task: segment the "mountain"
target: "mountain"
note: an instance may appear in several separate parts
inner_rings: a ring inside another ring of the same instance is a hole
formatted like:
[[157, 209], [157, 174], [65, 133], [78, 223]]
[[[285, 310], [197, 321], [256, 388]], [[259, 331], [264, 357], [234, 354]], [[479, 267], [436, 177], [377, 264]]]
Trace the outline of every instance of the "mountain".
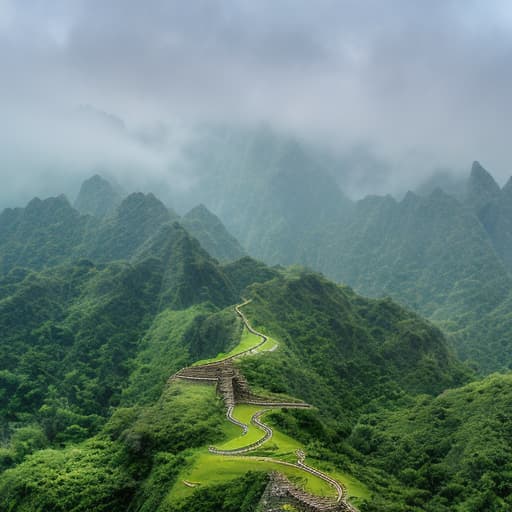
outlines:
[[467, 191], [465, 199], [466, 204], [473, 210], [486, 230], [495, 249], [505, 264], [508, 270], [512, 271], [512, 177], [501, 190], [490, 174], [475, 162], [467, 184]]
[[[400, 203], [389, 197], [369, 197], [356, 203], [353, 216], [343, 225], [334, 225], [327, 232], [315, 256], [305, 262], [314, 268], [318, 268], [335, 280], [348, 283], [360, 293], [376, 297], [388, 295], [434, 321], [449, 333], [462, 356], [476, 361], [482, 371], [488, 371], [508, 365], [512, 360], [512, 347], [496, 331], [496, 313], [509, 298], [512, 281], [503, 263], [497, 255], [484, 228], [469, 208], [437, 188], [429, 197], [421, 197], [409, 192]], [[508, 314], [498, 321], [512, 328]]]
[[488, 204], [492, 202], [500, 196], [500, 188], [490, 173], [482, 167], [480, 163], [475, 161], [472, 166], [470, 176], [467, 183], [465, 202], [473, 208], [482, 221], [484, 217], [484, 210]]
[[265, 282], [270, 280], [280, 275], [280, 269], [276, 267], [270, 268], [261, 262], [247, 256], [236, 261], [224, 264], [222, 268], [239, 295], [242, 295], [245, 289], [251, 284]]
[[141, 245], [149, 238], [154, 235], [163, 223], [171, 221], [172, 217], [167, 208], [151, 194], [135, 193], [124, 199], [111, 215], [100, 219], [86, 215], [82, 215], [70, 205], [69, 201], [63, 196], [42, 200], [35, 198], [25, 208], [7, 209], [0, 215], [0, 267], [4, 274], [16, 266], [22, 266], [37, 269], [88, 256], [96, 261], [110, 261], [118, 259], [130, 259]]
[[157, 256], [162, 263], [161, 268], [162, 281], [160, 288], [160, 307], [169, 306], [175, 309], [186, 308], [196, 303], [209, 302], [218, 305], [226, 306], [236, 301], [238, 296], [235, 292], [233, 287], [219, 265], [181, 225], [176, 222], [172, 224], [164, 224], [155, 235], [142, 246], [137, 256], [138, 262]]
[[362, 298], [348, 288], [338, 286], [319, 275], [306, 271], [297, 270], [263, 283], [250, 285], [248, 294], [252, 299], [246, 310], [258, 328], [266, 330], [283, 342], [286, 348], [271, 358], [256, 358], [243, 360], [244, 373], [257, 385], [298, 397], [321, 408], [336, 419], [336, 428], [342, 431], [344, 425], [349, 431], [351, 419], [374, 399], [394, 395], [398, 388], [410, 394], [427, 393], [433, 394], [464, 381], [465, 371], [448, 347], [442, 333], [413, 313], [407, 311], [388, 299], [375, 300]]
[[[272, 215], [282, 208], [284, 222], [273, 233], [289, 229], [295, 245], [274, 247], [266, 253], [296, 259], [356, 285], [357, 291], [301, 266], [269, 266], [248, 256], [220, 264], [153, 194], [133, 193], [106, 216], [80, 215], [63, 196], [42, 201], [36, 198], [23, 209], [5, 210], [0, 216], [0, 424], [4, 438], [0, 450], [0, 511], [63, 511], [252, 512], [272, 482], [269, 470], [287, 471], [288, 466], [269, 462], [268, 458], [295, 464], [299, 448], [306, 453], [308, 463], [344, 482], [360, 511], [448, 511], [509, 510], [511, 500], [510, 377], [507, 373], [481, 379], [455, 356], [452, 343], [464, 358], [476, 359], [482, 372], [505, 367], [512, 358], [510, 341], [512, 301], [510, 277], [474, 207], [437, 189], [425, 198], [409, 192], [403, 200], [373, 196], [349, 205], [326, 200], [324, 208], [295, 217], [292, 194], [300, 190], [307, 209], [320, 200], [329, 178], [318, 178], [319, 188], [307, 197], [305, 187], [289, 181], [291, 171], [263, 166], [276, 186], [263, 201], [290, 185], [289, 203], [273, 208]], [[226, 410], [214, 386], [168, 378], [199, 361], [221, 359], [243, 347], [245, 356], [215, 364], [197, 365], [187, 370], [213, 372], [236, 387], [289, 404], [263, 413], [274, 434], [253, 455], [228, 459], [211, 453], [208, 448], [239, 439], [240, 428], [226, 420]], [[243, 311], [253, 327], [271, 338], [266, 350], [260, 350], [233, 307], [248, 298]], [[388, 297], [364, 298], [357, 290], [373, 295], [390, 295], [429, 316], [428, 321]], [[282, 152], [293, 164], [303, 150], [287, 145]], [[198, 211], [208, 222], [221, 239], [226, 234], [208, 213]], [[256, 228], [264, 243], [271, 243], [265, 224]], [[308, 475], [294, 476], [293, 485], [308, 485]], [[313, 407], [295, 408], [301, 399]], [[305, 181], [312, 190], [316, 183], [311, 176]], [[505, 192], [491, 197], [493, 205]]]
[[512, 178], [510, 178], [500, 192], [499, 196], [487, 206], [485, 213], [485, 224], [495, 249], [503, 260], [509, 271], [512, 271]]
[[74, 208], [82, 214], [87, 214], [100, 217], [110, 214], [121, 201], [121, 193], [113, 187], [109, 181], [96, 174], [82, 183], [79, 193], [74, 203]]
[[[202, 203], [214, 211], [251, 256], [271, 265], [302, 264], [324, 273], [330, 278], [353, 287], [357, 292], [374, 297], [387, 295], [434, 321], [451, 335], [460, 355], [471, 360], [485, 373], [508, 367], [512, 362], [512, 344], [502, 336], [511, 323], [505, 308], [510, 296], [512, 253], [512, 217], [510, 213], [510, 186], [501, 191], [491, 175], [476, 161], [473, 165], [465, 190], [461, 181], [441, 171], [421, 188], [421, 196], [410, 192], [400, 202], [389, 196], [370, 196], [352, 203], [341, 191], [334, 176], [340, 173], [335, 160], [326, 158], [305, 143], [279, 135], [268, 129], [239, 130], [227, 129], [205, 129], [201, 137], [187, 148], [187, 172], [196, 179], [182, 199], [175, 197], [173, 201]], [[451, 195], [440, 189], [438, 185], [448, 187]]]
[[[133, 259], [160, 230], [163, 226], [179, 220], [178, 215], [166, 206], [152, 194], [134, 193], [123, 199], [110, 213], [107, 208], [100, 216], [99, 212], [105, 205], [105, 192], [114, 190], [109, 183], [97, 175], [83, 183], [77, 203], [84, 211], [94, 209], [94, 213], [82, 214], [72, 207], [65, 196], [42, 200], [35, 198], [24, 208], [6, 209], [0, 215], [0, 272], [6, 273], [18, 266], [39, 270], [45, 267], [86, 258], [99, 262]], [[221, 260], [236, 259], [244, 254], [239, 244], [227, 231], [218, 219], [203, 207], [196, 207], [185, 216], [182, 223], [201, 238], [201, 243]]]
[[103, 220], [92, 235], [85, 249], [86, 255], [96, 261], [110, 261], [118, 259], [131, 259], [139, 248], [150, 238], [155, 235], [163, 224], [171, 221], [171, 215], [165, 205], [152, 194], [132, 193], [124, 199], [111, 215]]
[[209, 211], [205, 206], [201, 204], [192, 209], [181, 218], [180, 222], [201, 244], [207, 252], [216, 258], [221, 261], [233, 261], [245, 256], [245, 252], [238, 242], [227, 230], [218, 217]]
[[42, 200], [35, 198], [29, 202], [25, 208], [5, 209], [0, 215], [0, 271], [4, 273], [17, 266], [23, 266], [36, 269], [40, 269], [47, 265], [53, 265], [62, 262], [70, 255], [74, 248], [82, 243], [88, 220], [72, 208], [66, 197], [62, 196]]
[[[211, 315], [239, 299], [220, 267], [179, 224], [166, 226], [162, 235], [153, 240], [147, 256], [141, 254], [135, 263], [121, 262], [98, 265], [86, 260], [37, 272], [32, 271], [11, 273], [0, 283], [3, 293], [0, 299], [0, 326], [3, 333], [0, 354], [2, 381], [10, 392], [2, 395], [2, 422], [4, 427], [11, 423], [33, 421], [49, 402], [61, 404], [63, 418], [57, 419], [65, 425], [57, 432], [45, 433], [52, 441], [58, 432], [62, 439], [66, 439], [65, 424], [76, 424], [85, 432], [92, 432], [111, 407], [119, 403], [121, 391], [126, 386], [132, 370], [133, 359], [138, 353], [140, 340], [164, 310], [187, 319], [185, 311], [195, 305], [194, 311], [188, 311], [189, 322], [202, 313]], [[222, 340], [225, 330], [217, 329], [199, 352], [195, 349], [194, 356], [207, 357], [230, 341], [232, 335]], [[166, 369], [166, 374], [178, 369], [172, 361]]]
[[[369, 196], [353, 203], [346, 199], [332, 180], [329, 167], [323, 167], [308, 148], [264, 131], [254, 132], [252, 137], [228, 133], [203, 147], [202, 162], [210, 162], [215, 181], [207, 175], [199, 181], [210, 194], [203, 199], [215, 207], [221, 218], [242, 242], [250, 254], [270, 264], [302, 264], [324, 273], [330, 278], [353, 287], [357, 292], [373, 297], [389, 296], [432, 320], [449, 334], [460, 355], [471, 360], [483, 374], [512, 365], [512, 345], [504, 334], [512, 325], [506, 307], [510, 301], [512, 285], [509, 263], [512, 259], [512, 226], [510, 185], [501, 191], [491, 175], [477, 162], [473, 164], [466, 188], [455, 197], [436, 187], [423, 196], [409, 192], [400, 202], [389, 196]], [[229, 142], [238, 149], [224, 148]]]
[[297, 262], [316, 242], [318, 233], [326, 222], [344, 218], [351, 205], [340, 189], [327, 164], [311, 147], [295, 139], [279, 135], [267, 128], [261, 127], [250, 130], [230, 129], [205, 129], [201, 136], [187, 148], [187, 173], [195, 178], [194, 184], [183, 197], [173, 196], [172, 203], [189, 207], [201, 203], [216, 213], [227, 228], [240, 242], [250, 255], [271, 264], [287, 264]]
[[512, 374], [491, 376], [457, 389], [451, 389], [434, 398], [420, 397], [406, 407], [400, 407], [394, 410], [384, 410], [361, 417], [349, 439], [349, 444], [364, 455], [364, 463], [370, 466], [377, 467], [385, 474], [397, 479], [397, 486], [408, 488], [404, 503], [393, 508], [389, 508], [377, 498], [370, 510], [422, 510], [436, 512], [497, 510], [502, 512], [512, 507], [512, 490], [509, 475], [512, 468], [512, 432], [509, 415], [505, 412], [511, 399]]
[[[157, 251], [157, 256], [134, 264], [114, 263], [98, 267], [88, 262], [21, 276], [19, 284], [11, 283], [11, 294], [0, 303], [3, 337], [3, 388], [16, 390], [2, 403], [12, 431], [11, 441], [0, 453], [4, 470], [0, 475], [0, 510], [125, 510], [132, 507], [142, 510], [253, 511], [267, 481], [264, 473], [235, 472], [223, 485], [203, 485], [184, 501], [169, 490], [181, 484], [180, 476], [195, 456], [226, 437], [224, 410], [211, 386], [179, 384], [165, 387], [165, 379], [179, 367], [190, 362], [194, 354], [201, 358], [241, 336], [240, 324], [232, 309], [222, 311], [222, 305], [200, 304], [202, 291], [187, 309], [161, 304], [160, 291], [167, 256], [183, 259], [172, 247], [183, 247], [175, 241]], [[317, 407], [318, 411], [276, 412], [271, 421], [290, 433], [298, 427], [305, 439], [316, 438], [309, 452], [326, 450], [325, 459], [336, 465], [344, 455], [343, 447], [363, 414], [387, 404], [398, 404], [466, 381], [469, 375], [451, 353], [440, 331], [389, 300], [368, 300], [313, 273], [294, 269], [274, 271], [273, 279], [251, 285], [243, 294], [253, 298], [246, 311], [252, 322], [279, 340], [280, 349], [258, 357], [244, 359], [240, 367], [252, 385], [271, 393], [295, 393]], [[189, 281], [197, 294], [202, 289], [219, 287], [215, 279], [209, 283]], [[395, 487], [378, 495], [388, 507], [395, 498]], [[372, 487], [378, 484], [378, 475], [366, 473], [365, 482]], [[189, 250], [204, 254], [198, 243], [186, 242]], [[176, 241], [184, 237], [183, 227], [174, 225]], [[249, 260], [238, 271], [240, 283], [242, 268], [252, 268]], [[356, 463], [349, 471], [362, 471]]]

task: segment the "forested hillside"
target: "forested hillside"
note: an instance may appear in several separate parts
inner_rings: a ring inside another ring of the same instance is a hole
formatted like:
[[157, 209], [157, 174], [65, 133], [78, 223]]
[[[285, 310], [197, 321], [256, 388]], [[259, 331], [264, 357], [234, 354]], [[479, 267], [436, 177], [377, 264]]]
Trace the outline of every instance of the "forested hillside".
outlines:
[[[163, 359], [168, 365], [160, 375], [155, 367], [152, 371], [157, 383], [162, 384], [177, 365], [194, 357], [212, 356], [237, 338], [234, 319], [216, 322], [215, 312], [235, 302], [238, 297], [222, 270], [180, 226], [168, 226], [166, 245], [159, 254], [153, 245], [153, 255], [133, 264], [126, 262], [96, 265], [86, 260], [41, 271], [12, 271], [2, 282], [2, 296], [0, 302], [0, 322], [3, 335], [0, 350], [4, 392], [2, 396], [2, 424], [34, 421], [42, 411], [51, 411], [55, 418], [48, 418], [48, 436], [52, 441], [58, 434], [61, 440], [67, 440], [66, 428], [70, 427], [75, 437], [86, 436], [97, 429], [111, 407], [119, 405], [122, 392], [134, 370], [134, 362], [146, 332], [157, 334], [169, 324], [169, 317], [181, 323], [178, 333], [189, 340], [190, 348], [179, 353], [179, 357]], [[205, 344], [194, 330], [203, 329], [207, 316], [209, 324], [217, 326], [209, 332], [209, 343]], [[170, 308], [176, 313], [164, 313]], [[52, 420], [60, 426], [51, 425]]]
[[374, 297], [389, 296], [432, 320], [449, 335], [459, 355], [468, 360], [483, 373], [509, 368], [512, 363], [512, 345], [505, 333], [512, 328], [508, 305], [511, 301], [512, 201], [510, 182], [501, 189], [491, 176], [478, 162], [474, 163], [465, 184], [447, 179], [437, 181], [447, 186], [448, 191], [426, 184], [427, 193], [421, 196], [411, 192], [398, 200], [390, 196], [369, 196], [356, 202], [348, 200], [334, 177], [344, 174], [344, 163], [306, 144], [280, 135], [268, 129], [241, 130], [217, 128], [203, 131], [198, 139], [187, 148], [187, 171], [197, 178], [195, 185], [178, 200], [185, 204], [201, 201], [214, 211], [250, 254], [270, 264], [302, 264], [321, 272], [330, 278], [353, 287], [357, 292]]
[[89, 258], [96, 262], [108, 262], [118, 260], [134, 260], [164, 225], [180, 221], [195, 238], [216, 258], [226, 261], [236, 259], [244, 255], [239, 243], [226, 229], [219, 220], [202, 205], [192, 210], [182, 219], [152, 194], [133, 193], [121, 200], [110, 184], [99, 176], [95, 176], [83, 184], [74, 209], [64, 195], [43, 200], [35, 198], [24, 208], [5, 209], [0, 215], [0, 272], [5, 273], [18, 266], [39, 270], [45, 267], [68, 262], [83, 258]]
[[238, 241], [227, 230], [218, 217], [209, 211], [204, 205], [201, 204], [191, 210], [183, 216], [180, 222], [194, 237], [198, 239], [203, 247], [213, 256], [222, 261], [229, 261], [236, 260], [244, 256], [245, 252]]
[[0, 0], [0, 430], [0, 512], [512, 512], [512, 178], [510, 174], [512, 3], [504, 1], [380, 1], [116, 0], [30, 1]]
[[[493, 510], [508, 510], [510, 491], [506, 484], [510, 448], [505, 425], [507, 375], [468, 384], [475, 374], [457, 359], [441, 329], [388, 299], [368, 299], [302, 267], [270, 267], [248, 257], [219, 264], [155, 196], [135, 193], [127, 197], [112, 212], [101, 217], [78, 214], [63, 197], [32, 201], [25, 209], [7, 210], [1, 215], [3, 272], [0, 278], [0, 378], [3, 443], [0, 452], [0, 510], [190, 511], [254, 511], [268, 481], [268, 466], [245, 464], [211, 482], [204, 471], [200, 486], [191, 490], [182, 480], [210, 445], [220, 445], [233, 435], [214, 387], [165, 382], [178, 369], [229, 351], [246, 337], [232, 307], [244, 297], [252, 299], [245, 309], [255, 328], [273, 337], [277, 349], [235, 362], [253, 390], [263, 396], [303, 399], [314, 409], [272, 411], [268, 420], [285, 446], [303, 446], [312, 462], [346, 482], [361, 511], [428, 510], [480, 510], [489, 503]], [[475, 242], [467, 260], [479, 260], [495, 293], [507, 296], [506, 284], [493, 277], [492, 270], [501, 264], [496, 255], [482, 250], [485, 233], [471, 224], [471, 213], [440, 190], [424, 200], [411, 194], [403, 202], [373, 198], [374, 217], [406, 239], [418, 231], [422, 217], [431, 216], [453, 236], [453, 245]], [[446, 275], [432, 285], [433, 300], [463, 316], [464, 299], [441, 302], [438, 286], [450, 287], [450, 255], [433, 228], [429, 238], [402, 244], [399, 255], [422, 254], [422, 268], [432, 259]], [[200, 207], [201, 233], [219, 249], [228, 232]], [[370, 235], [380, 242], [380, 258], [399, 259], [394, 241], [377, 237], [380, 227]], [[471, 283], [471, 263], [466, 264], [467, 274], [456, 275], [460, 291]], [[448, 319], [427, 302], [420, 305], [446, 327]], [[402, 264], [404, 295], [414, 289], [412, 276]], [[426, 271], [418, 283], [426, 286], [438, 277]], [[273, 456], [280, 445], [270, 443], [261, 453]], [[436, 434], [426, 443], [422, 434], [434, 425]], [[404, 453], [400, 467], [390, 445]], [[485, 435], [486, 451], [478, 451], [476, 443]], [[360, 250], [371, 251], [363, 242], [370, 232], [361, 234]], [[375, 274], [380, 280], [385, 264], [379, 264]], [[496, 266], [485, 266], [490, 253]], [[412, 219], [409, 224], [397, 221], [400, 216]], [[507, 326], [495, 325], [507, 337]], [[484, 313], [476, 321], [486, 323]]]
[[[4, 372], [4, 385], [15, 391], [16, 402], [4, 402], [6, 421], [3, 432], [10, 432], [10, 441], [2, 452], [2, 465], [7, 469], [0, 478], [1, 510], [30, 510], [48, 507], [54, 510], [124, 510], [129, 506], [139, 510], [253, 510], [266, 483], [262, 474], [231, 479], [220, 487], [201, 487], [181, 504], [169, 493], [189, 457], [187, 450], [223, 440], [222, 407], [207, 386], [199, 395], [189, 387], [164, 386], [167, 377], [179, 367], [232, 346], [240, 336], [240, 324], [222, 300], [191, 304], [185, 309], [173, 302], [162, 307], [159, 293], [154, 291], [163, 281], [158, 257], [134, 265], [116, 264], [98, 268], [88, 262], [36, 274], [31, 272], [5, 283], [8, 295], [2, 303], [25, 300], [27, 314], [43, 307], [47, 312], [18, 327], [19, 353], [10, 353], [9, 373]], [[243, 361], [241, 367], [256, 390], [297, 396], [316, 406], [319, 410], [273, 413], [272, 423], [305, 443], [310, 456], [319, 458], [364, 482], [376, 494], [361, 501], [360, 510], [442, 510], [451, 496], [470, 510], [478, 510], [476, 503], [506, 503], [507, 489], [471, 487], [470, 482], [483, 473], [460, 469], [470, 455], [470, 450], [459, 456], [459, 464], [446, 459], [442, 486], [424, 478], [438, 462], [439, 452], [423, 448], [420, 426], [413, 428], [408, 450], [419, 451], [423, 467], [406, 458], [403, 468], [395, 470], [384, 443], [402, 433], [402, 416], [428, 422], [446, 395], [434, 398], [439, 392], [467, 381], [471, 376], [451, 354], [439, 330], [388, 300], [367, 300], [316, 275], [298, 270], [261, 274], [261, 283], [251, 285], [244, 293], [253, 299], [247, 312], [259, 329], [269, 332], [281, 343], [278, 351]], [[480, 393], [498, 380], [468, 386], [479, 407], [456, 409], [440, 417], [439, 437], [463, 424], [462, 438], [473, 436], [490, 420], [485, 408], [490, 396]], [[226, 275], [239, 276], [258, 267], [248, 261], [231, 265]], [[46, 278], [43, 297], [35, 305], [25, 287], [41, 285]], [[501, 466], [492, 465], [492, 479], [505, 478]], [[57, 284], [71, 282], [64, 300]], [[494, 407], [506, 415], [506, 397]], [[58, 345], [61, 355], [48, 362], [48, 350], [54, 355]], [[464, 387], [448, 397], [467, 396]], [[41, 373], [37, 360], [51, 371]], [[199, 288], [218, 287], [216, 280]], [[29, 345], [32, 359], [23, 361]], [[226, 302], [237, 298], [227, 293]]]

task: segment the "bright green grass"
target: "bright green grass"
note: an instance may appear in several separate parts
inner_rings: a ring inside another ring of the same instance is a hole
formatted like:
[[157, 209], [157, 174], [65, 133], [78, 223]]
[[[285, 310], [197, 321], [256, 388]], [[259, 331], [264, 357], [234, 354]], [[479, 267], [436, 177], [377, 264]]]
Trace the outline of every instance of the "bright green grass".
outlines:
[[241, 435], [241, 429], [237, 427], [237, 434], [235, 438], [228, 434], [230, 440], [217, 447], [221, 449], [234, 449], [241, 448], [257, 441], [264, 436], [264, 432], [249, 422], [254, 413], [262, 409], [261, 407], [243, 404], [239, 405], [236, 405], [233, 414], [234, 418], [248, 426], [248, 431], [245, 435]]
[[324, 472], [342, 483], [346, 489], [349, 497], [362, 498], [367, 499], [371, 497], [371, 492], [364, 484], [349, 474], [335, 468], [330, 465], [327, 465], [321, 461], [311, 458], [306, 458], [305, 463]]
[[278, 471], [283, 473], [291, 479], [305, 488], [309, 492], [321, 496], [335, 496], [335, 491], [324, 481], [297, 468], [286, 466], [276, 462], [259, 460], [254, 458], [235, 456], [221, 456], [208, 453], [201, 453], [194, 458], [190, 467], [182, 472], [168, 494], [168, 499], [179, 500], [194, 493], [194, 489], [184, 485], [184, 480], [202, 485], [213, 485], [227, 482], [241, 476], [249, 471]]
[[[257, 450], [249, 452], [243, 456], [226, 456], [211, 454], [202, 449], [190, 457], [188, 466], [182, 471], [167, 497], [167, 501], [178, 501], [192, 494], [195, 490], [185, 485], [182, 481], [195, 482], [198, 486], [221, 484], [239, 477], [249, 471], [279, 471], [310, 493], [321, 496], [334, 496], [335, 492], [327, 482], [298, 468], [282, 465], [279, 461], [293, 463], [297, 462], [296, 449], [304, 449], [303, 445], [292, 438], [273, 428], [273, 437]], [[227, 441], [216, 446], [221, 449], [232, 449], [241, 448], [259, 440], [265, 433], [251, 424], [250, 420], [255, 413], [263, 409], [258, 405], [238, 404], [234, 409], [233, 416], [249, 427], [247, 434], [241, 435], [241, 429], [226, 420], [223, 429]], [[357, 499], [370, 498], [370, 493], [366, 486], [350, 475], [335, 469], [313, 459], [306, 459], [307, 464], [324, 471], [344, 484], [350, 497]], [[220, 359], [246, 350], [258, 342], [260, 338], [244, 330], [240, 344], [228, 354], [216, 356]], [[202, 395], [212, 393], [214, 386], [203, 386], [184, 384], [191, 391]], [[276, 460], [262, 460], [262, 457]], [[265, 414], [260, 419], [265, 422]], [[209, 391], [200, 389], [210, 387]], [[266, 349], [267, 343], [261, 349]]]
[[[220, 353], [215, 357], [198, 361], [192, 365], [195, 366], [218, 361], [225, 359], [225, 358], [233, 356], [250, 349], [261, 342], [261, 338], [258, 336], [251, 333], [244, 327], [241, 338], [240, 343], [230, 351], [227, 353]], [[260, 352], [272, 350], [277, 346], [277, 342], [269, 338], [267, 342], [257, 349], [257, 352]]]
[[333, 477], [344, 485], [347, 491], [349, 498], [352, 497], [358, 498], [367, 499], [371, 498], [371, 493], [367, 486], [350, 475], [346, 473], [338, 471], [333, 471], [331, 474]]
[[[255, 442], [264, 437], [264, 432], [255, 426], [251, 424], [250, 420], [254, 414], [263, 409], [259, 406], [243, 404], [235, 405], [233, 414], [234, 418], [249, 426], [247, 434], [241, 436], [238, 428], [238, 436], [219, 446], [220, 449], [234, 449], [241, 448]], [[300, 443], [273, 428], [273, 437], [259, 449], [258, 453], [267, 452], [273, 456], [277, 454], [284, 456], [291, 456], [296, 459], [294, 455], [295, 450], [303, 447]], [[265, 423], [265, 414], [259, 419]], [[264, 409], [270, 409], [268, 406]]]

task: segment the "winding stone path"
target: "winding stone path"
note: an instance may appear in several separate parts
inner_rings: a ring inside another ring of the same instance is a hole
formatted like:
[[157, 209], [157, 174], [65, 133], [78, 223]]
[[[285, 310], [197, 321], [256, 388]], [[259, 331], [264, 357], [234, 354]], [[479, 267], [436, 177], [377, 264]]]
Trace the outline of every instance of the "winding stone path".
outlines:
[[[280, 483], [283, 487], [281, 491], [303, 505], [307, 510], [321, 512], [333, 512], [340, 511], [357, 512], [357, 510], [345, 500], [345, 490], [341, 483], [319, 470], [304, 464], [306, 454], [301, 450], [296, 451], [299, 460], [295, 464], [270, 457], [244, 456], [245, 453], [256, 450], [272, 438], [273, 434], [272, 428], [259, 419], [269, 411], [269, 407], [290, 408], [310, 408], [311, 406], [303, 402], [283, 402], [253, 395], [244, 377], [233, 364], [233, 360], [247, 355], [256, 353], [261, 346], [268, 342], [268, 337], [252, 328], [247, 319], [240, 309], [252, 301], [246, 300], [242, 304], [235, 306], [235, 310], [249, 332], [261, 338], [259, 343], [250, 348], [220, 360], [200, 365], [183, 368], [170, 378], [169, 382], [178, 379], [202, 383], [216, 383], [218, 392], [222, 395], [227, 409], [226, 417], [229, 421], [242, 429], [242, 436], [247, 434], [249, 426], [233, 417], [234, 404], [240, 403], [267, 407], [257, 411], [251, 418], [251, 423], [265, 434], [258, 440], [240, 448], [224, 450], [209, 446], [209, 453], [226, 456], [242, 456], [250, 460], [270, 462], [300, 469], [321, 479], [328, 483], [336, 491], [336, 498], [319, 497], [310, 494], [294, 486], [283, 475], [273, 478], [272, 483], [274, 487]], [[273, 350], [278, 347], [274, 345]]]

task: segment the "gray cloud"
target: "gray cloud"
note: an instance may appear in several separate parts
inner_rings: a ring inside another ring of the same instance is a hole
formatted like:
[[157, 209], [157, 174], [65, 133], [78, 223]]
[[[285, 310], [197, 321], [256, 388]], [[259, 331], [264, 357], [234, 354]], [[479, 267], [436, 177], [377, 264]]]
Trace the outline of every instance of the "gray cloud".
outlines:
[[[202, 121], [245, 123], [264, 122], [326, 145], [343, 154], [354, 155], [354, 148], [365, 147], [381, 164], [364, 169], [354, 168], [352, 189], [381, 192], [414, 186], [437, 167], [467, 170], [473, 158], [481, 160], [502, 182], [512, 170], [509, 137], [512, 114], [512, 8], [509, 1], [447, 0], [342, 1], [338, 0], [198, 0], [191, 2], [172, 0], [109, 0], [0, 1], [0, 108], [4, 119], [0, 126], [0, 171], [21, 189], [33, 182], [34, 175], [51, 167], [53, 173], [81, 175], [89, 168], [108, 167], [119, 175], [141, 173], [157, 176], [178, 168], [179, 144], [188, 136], [183, 127]], [[79, 105], [92, 105], [97, 110], [116, 114], [126, 122], [127, 129], [119, 131], [113, 126], [75, 115]], [[148, 135], [164, 122], [174, 127], [156, 144], [148, 144]]]

